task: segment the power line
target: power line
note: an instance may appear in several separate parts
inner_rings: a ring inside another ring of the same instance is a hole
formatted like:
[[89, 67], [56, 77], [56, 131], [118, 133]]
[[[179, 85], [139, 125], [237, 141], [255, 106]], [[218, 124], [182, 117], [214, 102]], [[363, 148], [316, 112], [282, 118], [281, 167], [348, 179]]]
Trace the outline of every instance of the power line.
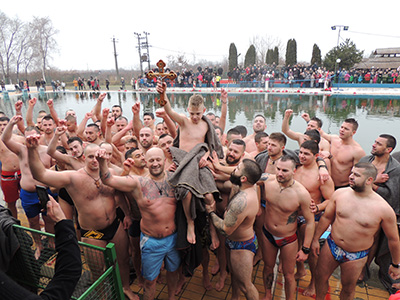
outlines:
[[390, 35], [378, 34], [371, 33], [361, 32], [353, 31], [349, 30], [349, 32], [360, 34], [375, 36], [387, 37], [394, 38], [400, 38], [400, 36], [394, 36]]

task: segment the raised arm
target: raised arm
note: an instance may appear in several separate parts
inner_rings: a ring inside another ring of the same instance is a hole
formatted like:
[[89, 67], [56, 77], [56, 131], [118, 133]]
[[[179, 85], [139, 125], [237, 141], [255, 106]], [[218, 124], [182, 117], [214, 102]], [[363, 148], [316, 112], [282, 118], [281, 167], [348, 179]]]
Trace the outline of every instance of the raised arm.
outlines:
[[[105, 154], [105, 150], [100, 148], [97, 152], [96, 157], [99, 163], [100, 167], [100, 177], [103, 183], [104, 184], [109, 186], [117, 190], [124, 192], [131, 192], [135, 189], [139, 189], [140, 187], [138, 179], [134, 177], [130, 176], [125, 177], [113, 175], [110, 171], [107, 165], [106, 159], [104, 158]], [[133, 160], [131, 161], [132, 165], [133, 165]]]
[[35, 105], [37, 101], [37, 99], [35, 98], [33, 98], [28, 101], [28, 106], [26, 114], [26, 118], [27, 126], [35, 126], [35, 123], [33, 121], [33, 110]]
[[222, 132], [225, 132], [226, 123], [227, 111], [228, 95], [226, 90], [225, 89], [221, 89], [221, 114], [220, 119], [219, 126], [222, 130]]
[[54, 106], [53, 99], [49, 99], [47, 102], [47, 105], [49, 108], [50, 113], [54, 121], [57, 126], [60, 126], [59, 122], [59, 118], [57, 113], [55, 109], [54, 110]]
[[[22, 108], [23, 102], [20, 100], [18, 100], [15, 104], [16, 115], [18, 115], [22, 117]], [[22, 118], [17, 124], [17, 127], [21, 133], [24, 133], [25, 129], [24, 122]]]
[[282, 126], [281, 128], [283, 133], [288, 137], [293, 140], [297, 141], [299, 144], [300, 145], [302, 141], [303, 134], [294, 131], [290, 129], [289, 120], [292, 114], [293, 114], [293, 110], [291, 109], [287, 109], [285, 112], [284, 117], [282, 122]]
[[102, 119], [101, 112], [102, 105], [103, 101], [105, 98], [107, 94], [106, 93], [102, 93], [97, 99], [95, 106], [93, 108], [93, 115], [97, 118], [95, 119], [100, 120]]
[[77, 130], [77, 136], [81, 138], [82, 140], [86, 140], [85, 138], [84, 131], [87, 123], [90, 118], [92, 118], [92, 113], [88, 112], [89, 113], [86, 113], [83, 119], [80, 123]]
[[16, 115], [11, 118], [9, 122], [6, 126], [3, 131], [2, 137], [1, 137], [3, 142], [9, 150], [19, 156], [21, 153], [22, 149], [24, 146], [20, 143], [19, 143], [14, 139], [12, 138], [13, 134], [12, 133], [14, 125], [17, 124], [21, 119], [22, 121], [22, 116]]
[[61, 126], [57, 127], [53, 136], [47, 148], [47, 154], [57, 161], [70, 165], [70, 161], [71, 157], [56, 150], [58, 142], [60, 136], [64, 135], [66, 131], [66, 127], [64, 126]]
[[31, 171], [33, 178], [45, 184], [59, 189], [68, 186], [71, 182], [72, 174], [76, 171], [67, 171], [59, 172], [47, 169], [45, 167], [40, 159], [39, 155], [38, 150], [40, 135], [37, 134], [26, 137], [26, 144], [28, 151], [28, 160]]
[[117, 146], [120, 146], [124, 144], [122, 142], [121, 144], [121, 140], [129, 131], [129, 130], [133, 129], [133, 121], [129, 121], [128, 125], [126, 126], [120, 131], [116, 133], [112, 136], [112, 143]]
[[184, 116], [176, 112], [172, 109], [171, 105], [166, 93], [167, 86], [165, 82], [160, 81], [158, 82], [157, 83], [157, 90], [159, 93], [164, 95], [164, 100], [165, 98], [166, 103], [164, 106], [165, 111], [172, 120], [176, 122], [181, 126], [184, 126], [185, 118]]
[[175, 124], [169, 116], [168, 116], [163, 108], [160, 108], [156, 110], [156, 116], [159, 117], [163, 119], [169, 131], [170, 135], [174, 138], [176, 137], [177, 133], [176, 127]]
[[138, 138], [139, 137], [139, 133], [143, 125], [140, 118], [140, 102], [138, 101], [132, 106], [133, 118], [133, 131], [134, 135]]

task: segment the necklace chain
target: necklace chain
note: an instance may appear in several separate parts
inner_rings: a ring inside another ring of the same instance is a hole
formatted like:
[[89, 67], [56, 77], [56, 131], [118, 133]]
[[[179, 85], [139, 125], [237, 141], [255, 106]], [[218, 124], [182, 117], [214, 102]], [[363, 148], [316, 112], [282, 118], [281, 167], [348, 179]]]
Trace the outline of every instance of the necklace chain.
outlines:
[[86, 168], [83, 168], [83, 169], [88, 176], [91, 177], [94, 181], [95, 186], [96, 184], [96, 188], [98, 188], [99, 189], [101, 185], [100, 178], [100, 177], [97, 179], [96, 179], [87, 172]]
[[284, 192], [284, 190], [289, 188], [293, 186], [295, 184], [295, 180], [293, 180], [292, 184], [288, 185], [290, 186], [282, 187], [280, 185], [280, 192], [281, 194], [283, 190]]
[[162, 195], [162, 190], [152, 178], [150, 178], [153, 182], [157, 188], [158, 190], [160, 195]]

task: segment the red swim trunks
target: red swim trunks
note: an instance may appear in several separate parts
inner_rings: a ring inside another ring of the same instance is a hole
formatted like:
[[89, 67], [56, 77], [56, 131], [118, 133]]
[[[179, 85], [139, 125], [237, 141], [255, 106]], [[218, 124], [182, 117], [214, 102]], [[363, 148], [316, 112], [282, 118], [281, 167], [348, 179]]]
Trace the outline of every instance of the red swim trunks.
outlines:
[[20, 186], [21, 174], [20, 170], [16, 171], [6, 171], [2, 170], [1, 173], [1, 186], [3, 193], [5, 202], [8, 203], [12, 203], [18, 200], [20, 196]]

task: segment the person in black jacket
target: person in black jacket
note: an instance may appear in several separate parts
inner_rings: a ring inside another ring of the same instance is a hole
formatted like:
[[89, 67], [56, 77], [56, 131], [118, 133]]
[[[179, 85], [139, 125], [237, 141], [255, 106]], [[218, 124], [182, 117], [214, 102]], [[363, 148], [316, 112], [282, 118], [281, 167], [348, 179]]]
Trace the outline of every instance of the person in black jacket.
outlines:
[[14, 300], [27, 299], [65, 300], [70, 299], [77, 283], [80, 278], [82, 270], [81, 255], [76, 236], [74, 225], [72, 220], [66, 219], [64, 214], [59, 205], [50, 195], [50, 200], [47, 204], [47, 214], [52, 220], [56, 222], [55, 229], [55, 240], [56, 250], [58, 253], [55, 268], [55, 273], [52, 280], [40, 295], [36, 295], [23, 288], [7, 276], [4, 272], [0, 270], [0, 299]]

